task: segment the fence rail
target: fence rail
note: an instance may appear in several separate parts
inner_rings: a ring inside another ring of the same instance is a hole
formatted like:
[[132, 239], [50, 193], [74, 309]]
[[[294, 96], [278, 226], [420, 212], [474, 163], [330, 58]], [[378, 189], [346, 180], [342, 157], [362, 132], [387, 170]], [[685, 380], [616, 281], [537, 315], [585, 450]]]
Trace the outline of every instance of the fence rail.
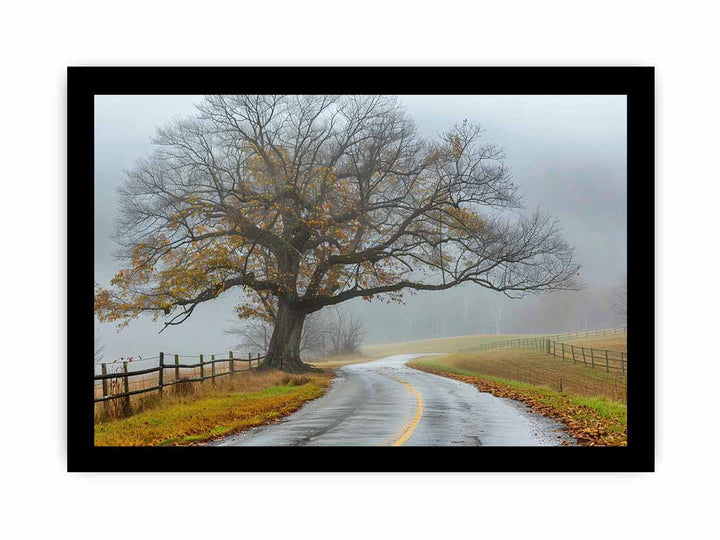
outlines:
[[[126, 411], [130, 409], [130, 396], [157, 391], [162, 396], [164, 387], [171, 387], [180, 383], [194, 383], [210, 380], [214, 382], [215, 378], [259, 367], [264, 356], [257, 354], [248, 353], [247, 357], [241, 356], [236, 357], [230, 350], [225, 358], [217, 358], [212, 354], [210, 360], [206, 361], [203, 354], [199, 355], [199, 363], [180, 363], [180, 358], [196, 358], [192, 356], [183, 356], [175, 354], [173, 363], [165, 363], [166, 355], [161, 352], [158, 357], [147, 358], [139, 361], [158, 360], [158, 365], [153, 367], [128, 372], [128, 365], [133, 362], [127, 361], [96, 364], [101, 366], [101, 374], [94, 374], [94, 381], [102, 383], [102, 397], [94, 397], [94, 403], [107, 403], [112, 400], [124, 399], [123, 407]], [[131, 378], [146, 375], [158, 372], [157, 385], [135, 390], [130, 390], [129, 383]], [[196, 369], [200, 367], [200, 376], [181, 377], [180, 369]], [[165, 370], [174, 370], [174, 380], [165, 380]], [[228, 363], [228, 371], [217, 372], [216, 365]], [[236, 370], [236, 362], [243, 362], [248, 364], [246, 370]], [[115, 365], [120, 371], [113, 373], [108, 373], [108, 365]], [[210, 369], [210, 374], [206, 374], [206, 368]], [[112, 383], [112, 388], [108, 388], [108, 382]], [[121, 389], [120, 378], [123, 384]]]

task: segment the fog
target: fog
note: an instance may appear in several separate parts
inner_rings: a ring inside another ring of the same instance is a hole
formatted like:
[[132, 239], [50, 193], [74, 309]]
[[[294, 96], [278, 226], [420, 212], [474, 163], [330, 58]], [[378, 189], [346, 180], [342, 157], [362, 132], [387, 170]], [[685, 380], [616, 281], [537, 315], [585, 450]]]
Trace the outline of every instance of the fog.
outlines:
[[[559, 292], [513, 301], [496, 292], [469, 285], [442, 292], [406, 294], [404, 305], [390, 305], [375, 301], [352, 301], [343, 305], [363, 318], [368, 332], [366, 343], [372, 343], [480, 333], [530, 333], [570, 331], [614, 326], [616, 322], [609, 304], [611, 291], [626, 270], [627, 181], [626, 168], [626, 96], [401, 96], [401, 100], [423, 133], [430, 137], [465, 119], [481, 123], [485, 128], [485, 140], [503, 147], [516, 184], [521, 188], [528, 211], [540, 207], [558, 219], [566, 238], [575, 246], [585, 290], [578, 292]], [[95, 281], [105, 287], [122, 265], [112, 256], [117, 247], [112, 240], [113, 222], [117, 214], [117, 189], [136, 160], [152, 151], [151, 137], [157, 128], [174, 118], [194, 113], [201, 96], [96, 96], [95, 105]], [[130, 356], [154, 356], [160, 351], [183, 354], [217, 353], [231, 348], [237, 339], [222, 332], [232, 323], [233, 308], [240, 300], [240, 292], [231, 289], [214, 301], [200, 305], [189, 320], [160, 334], [163, 324], [141, 316], [118, 334], [114, 324], [96, 324], [106, 360]]]

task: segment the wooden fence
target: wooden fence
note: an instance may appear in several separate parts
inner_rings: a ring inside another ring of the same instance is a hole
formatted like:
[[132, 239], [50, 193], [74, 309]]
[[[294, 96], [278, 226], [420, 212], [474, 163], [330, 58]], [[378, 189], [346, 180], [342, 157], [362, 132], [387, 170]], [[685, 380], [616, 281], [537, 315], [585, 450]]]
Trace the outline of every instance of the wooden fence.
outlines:
[[[193, 363], [180, 363], [181, 355], [175, 354], [172, 363], [166, 363], [166, 355], [162, 352], [156, 357], [142, 359], [138, 362], [145, 362], [157, 359], [158, 365], [148, 368], [129, 371], [128, 365], [135, 363], [127, 361], [97, 364], [101, 366], [101, 373], [94, 376], [94, 381], [101, 384], [103, 395], [94, 397], [94, 403], [106, 402], [118, 399], [123, 399], [123, 408], [126, 413], [130, 410], [130, 396], [157, 391], [161, 397], [165, 388], [181, 383], [194, 383], [210, 380], [214, 382], [215, 378], [235, 373], [242, 370], [237, 369], [236, 363], [247, 363], [246, 370], [258, 367], [264, 357], [259, 354], [255, 355], [248, 353], [246, 357], [235, 357], [230, 350], [224, 358], [225, 353], [210, 356], [210, 360], [206, 360], [204, 355], [198, 355], [199, 362]], [[157, 372], [157, 384], [153, 386], [134, 390], [130, 390], [130, 379], [136, 377], [144, 377]], [[193, 369], [193, 376], [187, 376], [181, 377], [181, 370]], [[170, 370], [174, 377], [170, 380], [166, 379], [166, 370]], [[225, 372], [217, 368], [226, 363], [228, 368]], [[108, 374], [108, 366], [114, 366], [116, 371]], [[199, 376], [195, 376], [195, 372], [199, 367]], [[184, 358], [197, 358], [184, 356]]]
[[577, 346], [551, 340], [545, 340], [546, 353], [550, 355], [561, 357], [564, 359], [572, 359], [574, 364], [582, 364], [587, 367], [604, 369], [607, 373], [612, 369], [621, 371], [623, 375], [627, 373], [627, 354], [622, 352], [581, 346]]

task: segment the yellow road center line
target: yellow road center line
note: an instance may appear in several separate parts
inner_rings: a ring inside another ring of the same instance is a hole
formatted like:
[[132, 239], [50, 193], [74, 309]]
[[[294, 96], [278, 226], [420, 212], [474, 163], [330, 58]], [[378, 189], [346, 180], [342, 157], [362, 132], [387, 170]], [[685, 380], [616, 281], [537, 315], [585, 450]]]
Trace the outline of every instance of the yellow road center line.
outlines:
[[399, 438], [392, 443], [392, 446], [399, 446], [408, 440], [416, 428], [422, 416], [423, 410], [423, 404], [421, 396], [417, 389], [410, 384], [397, 377], [395, 379], [404, 385], [406, 389], [415, 395], [417, 402], [417, 410], [415, 415], [411, 421], [403, 430]]

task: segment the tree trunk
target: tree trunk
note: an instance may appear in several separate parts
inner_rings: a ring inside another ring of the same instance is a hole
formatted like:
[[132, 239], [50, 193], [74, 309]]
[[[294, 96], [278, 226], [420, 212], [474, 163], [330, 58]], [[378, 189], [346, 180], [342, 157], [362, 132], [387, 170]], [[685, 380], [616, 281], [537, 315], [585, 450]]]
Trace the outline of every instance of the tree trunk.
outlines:
[[270, 341], [266, 357], [261, 367], [265, 369], [276, 369], [292, 373], [306, 372], [311, 370], [311, 367], [303, 363], [300, 357], [300, 345], [303, 325], [306, 314], [292, 308], [288, 303], [281, 300], [278, 307], [277, 318]]

